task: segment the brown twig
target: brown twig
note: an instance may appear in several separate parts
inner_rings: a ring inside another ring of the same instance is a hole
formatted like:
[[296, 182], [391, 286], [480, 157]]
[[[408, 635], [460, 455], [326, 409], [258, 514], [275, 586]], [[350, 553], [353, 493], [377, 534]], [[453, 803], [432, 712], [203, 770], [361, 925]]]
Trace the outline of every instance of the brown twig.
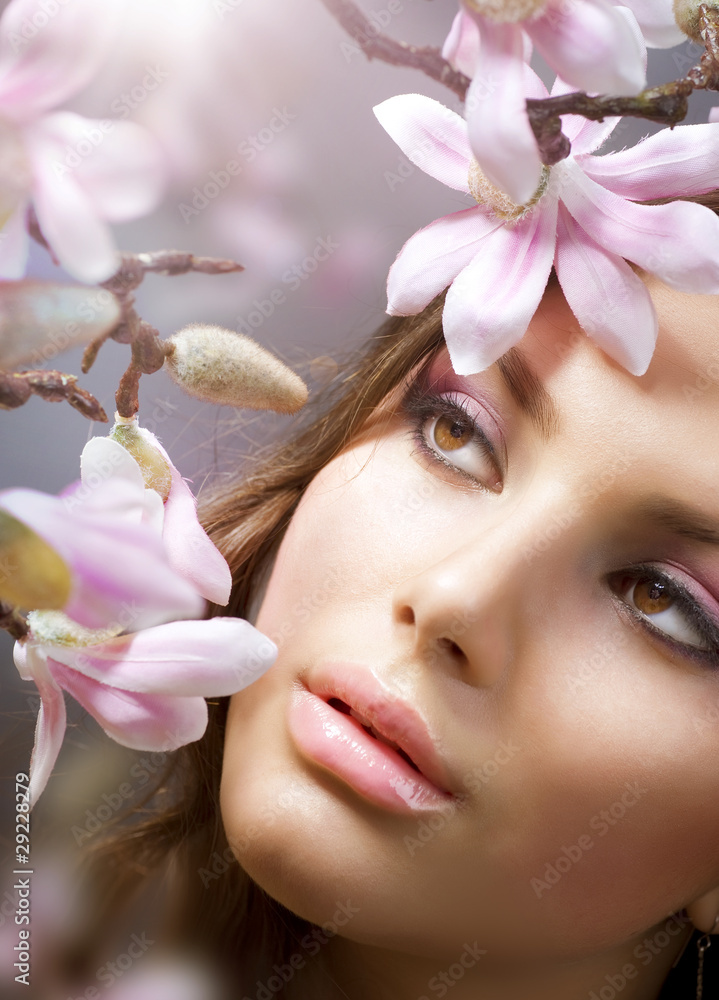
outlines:
[[[528, 114], [544, 164], [550, 166], [567, 157], [571, 150], [570, 141], [562, 132], [560, 115], [575, 114], [597, 121], [616, 116], [641, 118], [673, 127], [685, 118], [688, 110], [688, 98], [695, 89], [719, 90], [719, 11], [701, 3], [698, 12], [701, 35], [706, 47], [699, 64], [683, 78], [658, 87], [648, 88], [635, 97], [589, 97], [584, 91], [542, 99], [527, 100]], [[436, 48], [411, 46], [394, 40], [376, 31], [376, 27], [359, 9], [353, 0], [320, 0], [327, 9], [364, 52], [368, 59], [377, 58], [394, 65], [418, 69], [446, 86], [464, 100], [470, 81], [465, 75], [455, 71]]]
[[449, 88], [463, 100], [471, 81], [463, 74], [455, 70], [436, 47], [426, 46], [419, 47], [396, 41], [381, 33], [377, 32], [376, 27], [352, 0], [320, 0], [330, 13], [354, 40], [362, 50], [368, 59], [376, 58], [393, 65], [417, 69]]
[[24, 617], [11, 605], [4, 602], [0, 602], [0, 629], [7, 631], [15, 640], [22, 640], [28, 635], [30, 630]]
[[0, 371], [0, 409], [13, 409], [22, 405], [34, 394], [50, 402], [66, 401], [90, 420], [101, 422], [108, 422], [107, 415], [97, 399], [86, 390], [77, 385], [77, 376], [54, 370], [31, 370], [11, 373]]

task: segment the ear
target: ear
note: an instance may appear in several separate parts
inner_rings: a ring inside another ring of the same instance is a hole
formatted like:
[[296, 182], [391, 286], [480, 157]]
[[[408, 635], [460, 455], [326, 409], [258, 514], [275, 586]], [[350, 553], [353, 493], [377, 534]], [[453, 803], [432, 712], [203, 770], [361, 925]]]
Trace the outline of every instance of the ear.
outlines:
[[719, 887], [698, 898], [686, 906], [686, 912], [696, 929], [708, 933], [719, 930]]

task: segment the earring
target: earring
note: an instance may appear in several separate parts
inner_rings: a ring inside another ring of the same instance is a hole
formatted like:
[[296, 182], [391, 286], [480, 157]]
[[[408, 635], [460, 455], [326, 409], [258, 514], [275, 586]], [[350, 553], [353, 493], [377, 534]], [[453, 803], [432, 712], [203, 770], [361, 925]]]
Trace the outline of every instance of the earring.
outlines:
[[[703, 982], [704, 960], [705, 953], [712, 943], [709, 933], [705, 933], [698, 939], [697, 944], [698, 959], [697, 968], [697, 981], [696, 1000], [702, 1000], [703, 996]], [[719, 921], [719, 914], [715, 919], [710, 931], [710, 933], [714, 931]]]

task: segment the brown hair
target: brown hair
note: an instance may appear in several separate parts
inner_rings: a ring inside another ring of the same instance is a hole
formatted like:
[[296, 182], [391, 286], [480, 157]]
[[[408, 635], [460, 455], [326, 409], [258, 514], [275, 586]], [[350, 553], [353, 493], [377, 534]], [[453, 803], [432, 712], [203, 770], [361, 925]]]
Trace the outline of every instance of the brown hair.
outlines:
[[[116, 915], [152, 883], [154, 896], [158, 877], [164, 886], [164, 906], [173, 918], [165, 933], [172, 940], [203, 949], [230, 972], [239, 970], [241, 981], [232, 985], [248, 991], [251, 985], [272, 975], [272, 965], [285, 961], [312, 926], [269, 898], [235, 863], [219, 817], [219, 785], [228, 698], [209, 704], [210, 720], [204, 738], [176, 753], [158, 788], [109, 837], [88, 853], [93, 898], [89, 903], [89, 923], [77, 934], [78, 946], [66, 971], [77, 974], [88, 969], [101, 944], [99, 938]], [[306, 406], [291, 437], [250, 457], [243, 475], [202, 500], [199, 513], [207, 531], [227, 559], [233, 575], [232, 597], [227, 607], [214, 607], [210, 613], [247, 618], [298, 502], [312, 479], [327, 463], [351, 443], [389, 393], [403, 382], [410, 371], [443, 344], [441, 321], [442, 294], [420, 316], [389, 319], [365, 345], [342, 364], [331, 384]], [[323, 997], [326, 980], [321, 969], [321, 955], [313, 963], [303, 951], [307, 966], [283, 992], [283, 996]]]

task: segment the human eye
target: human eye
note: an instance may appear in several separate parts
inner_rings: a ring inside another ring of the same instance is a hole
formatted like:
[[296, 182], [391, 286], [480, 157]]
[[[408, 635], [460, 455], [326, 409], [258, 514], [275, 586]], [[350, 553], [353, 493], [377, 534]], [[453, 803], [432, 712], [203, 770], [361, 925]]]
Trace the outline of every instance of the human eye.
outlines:
[[411, 425], [411, 436], [419, 451], [434, 464], [445, 466], [471, 485], [497, 493], [502, 490], [502, 478], [494, 447], [479, 422], [479, 407], [475, 401], [461, 393], [453, 392], [438, 393], [416, 382], [409, 389], [402, 402], [402, 408]]
[[626, 608], [638, 622], [671, 649], [694, 660], [719, 667], [719, 622], [703, 605], [681, 581], [651, 565], [639, 565], [612, 575], [610, 585], [615, 594], [621, 598]]

